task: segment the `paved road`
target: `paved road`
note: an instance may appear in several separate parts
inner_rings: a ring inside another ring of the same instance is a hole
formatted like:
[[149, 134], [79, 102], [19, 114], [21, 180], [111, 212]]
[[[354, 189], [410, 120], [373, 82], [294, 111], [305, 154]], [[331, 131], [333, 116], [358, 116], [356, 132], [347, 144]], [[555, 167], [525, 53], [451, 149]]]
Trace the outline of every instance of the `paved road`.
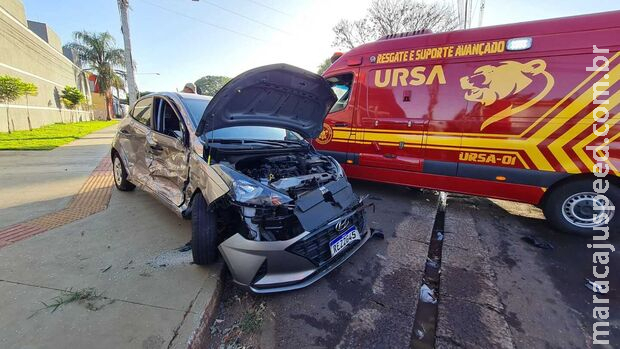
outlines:
[[[586, 248], [589, 239], [559, 234], [548, 228], [539, 210], [528, 205], [449, 194], [446, 211], [436, 334], [430, 328], [424, 335], [434, 335], [437, 348], [483, 347], [506, 348], [587, 348], [591, 337], [592, 292], [584, 287], [584, 277], [591, 277], [591, 251]], [[370, 194], [370, 199], [376, 203], [377, 211], [370, 215], [371, 226], [384, 230], [386, 240], [371, 240], [358, 254], [322, 280], [304, 290], [268, 296], [254, 296], [228, 283], [213, 332], [211, 347], [216, 348], [222, 343], [235, 342], [262, 348], [327, 347], [405, 348], [410, 346], [419, 291], [424, 275], [424, 268], [438, 202], [438, 193], [356, 181], [354, 185], [356, 192]], [[556, 247], [552, 250], [539, 249], [520, 239], [529, 234], [550, 241]], [[612, 304], [612, 341], [619, 342], [620, 316], [614, 313]], [[260, 314], [255, 331], [247, 328], [241, 335], [235, 324], [246, 325], [253, 314]], [[612, 256], [610, 270], [620, 270], [619, 258]], [[615, 286], [620, 282], [619, 273], [611, 272], [610, 283]], [[617, 293], [613, 293], [611, 302], [617, 304]]]

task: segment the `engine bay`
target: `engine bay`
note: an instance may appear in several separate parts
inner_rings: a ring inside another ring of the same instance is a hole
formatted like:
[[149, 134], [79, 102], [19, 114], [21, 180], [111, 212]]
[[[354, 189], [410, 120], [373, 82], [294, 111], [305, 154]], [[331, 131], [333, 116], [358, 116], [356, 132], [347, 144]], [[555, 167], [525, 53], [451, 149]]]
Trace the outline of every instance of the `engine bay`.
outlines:
[[[218, 163], [255, 180], [265, 186], [287, 195], [296, 202], [304, 199], [304, 195], [335, 182], [341, 178], [341, 169], [339, 165], [333, 158], [310, 151], [306, 149], [265, 152], [249, 152], [225, 151], [219, 150], [215, 155], [215, 159]], [[231, 232], [238, 232], [247, 239], [258, 241], [269, 241], [288, 240], [305, 231], [295, 212], [296, 205], [292, 203], [279, 205], [238, 205], [228, 200], [223, 200], [223, 207], [228, 213], [223, 221], [224, 230]], [[233, 216], [237, 216], [241, 219], [236, 221]]]
[[269, 156], [264, 155], [244, 158], [235, 163], [235, 169], [240, 172], [266, 185], [285, 193], [292, 198], [295, 199], [304, 193], [308, 191], [314, 190], [326, 183], [336, 179], [336, 174], [338, 170], [337, 166], [329, 157], [317, 154], [303, 152]]

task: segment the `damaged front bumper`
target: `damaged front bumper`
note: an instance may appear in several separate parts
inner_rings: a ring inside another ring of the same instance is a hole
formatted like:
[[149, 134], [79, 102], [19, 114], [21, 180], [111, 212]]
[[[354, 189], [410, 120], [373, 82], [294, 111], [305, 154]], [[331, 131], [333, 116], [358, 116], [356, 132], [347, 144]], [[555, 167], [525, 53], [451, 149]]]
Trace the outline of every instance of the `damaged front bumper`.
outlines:
[[[353, 192], [346, 179], [342, 179], [303, 196], [296, 203], [295, 214], [304, 230], [304, 232], [288, 240], [274, 241], [260, 241], [250, 240], [239, 234], [235, 234], [220, 244], [219, 249], [230, 270], [234, 281], [256, 293], [268, 293], [292, 290], [305, 287], [313, 283], [340, 265], [370, 239], [371, 233], [367, 227], [364, 204]], [[360, 238], [349, 243], [341, 250], [333, 256], [330, 247], [330, 242], [342, 235], [350, 226], [358, 230]]]

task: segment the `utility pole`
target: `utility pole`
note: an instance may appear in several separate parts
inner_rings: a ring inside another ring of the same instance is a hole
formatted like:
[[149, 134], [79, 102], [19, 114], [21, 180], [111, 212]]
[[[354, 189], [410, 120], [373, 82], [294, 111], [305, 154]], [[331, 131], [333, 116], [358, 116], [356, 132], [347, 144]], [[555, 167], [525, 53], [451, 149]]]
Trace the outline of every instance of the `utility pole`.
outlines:
[[485, 6], [485, 0], [481, 0], [480, 8], [479, 17], [478, 27], [481, 27], [483, 23], [483, 17]]
[[124, 43], [124, 51], [126, 70], [126, 77], [128, 88], [128, 99], [130, 106], [133, 105], [137, 97], [137, 91], [134, 73], [134, 68], [131, 50], [130, 31], [128, 21], [128, 16], [127, 12], [129, 7], [128, 0], [117, 0], [121, 21], [121, 27]]

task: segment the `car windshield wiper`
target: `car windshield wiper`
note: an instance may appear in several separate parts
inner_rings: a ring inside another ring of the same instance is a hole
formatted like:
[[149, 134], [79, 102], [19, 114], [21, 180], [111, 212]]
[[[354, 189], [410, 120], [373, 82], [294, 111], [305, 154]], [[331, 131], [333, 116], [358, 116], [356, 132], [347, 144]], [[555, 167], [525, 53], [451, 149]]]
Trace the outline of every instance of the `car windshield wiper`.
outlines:
[[299, 141], [283, 140], [269, 140], [247, 139], [209, 139], [208, 142], [215, 142], [223, 144], [256, 144], [276, 146], [281, 147], [285, 147], [288, 145], [294, 145], [303, 146], [304, 144]]

